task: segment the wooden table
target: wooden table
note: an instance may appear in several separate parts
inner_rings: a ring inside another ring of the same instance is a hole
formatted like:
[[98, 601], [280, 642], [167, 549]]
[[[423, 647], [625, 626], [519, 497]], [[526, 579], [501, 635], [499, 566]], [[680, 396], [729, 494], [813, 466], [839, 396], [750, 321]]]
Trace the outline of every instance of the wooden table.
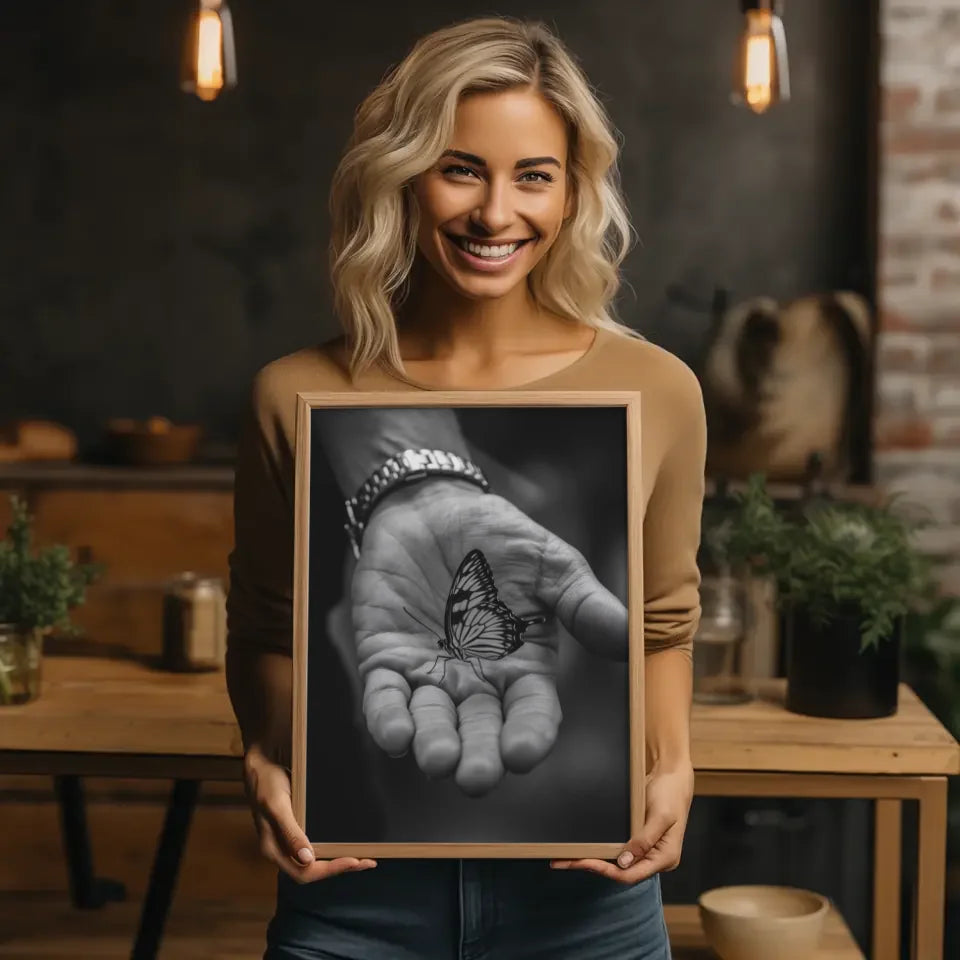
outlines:
[[132, 960], [154, 960], [158, 951], [201, 781], [242, 779], [242, 744], [227, 692], [224, 672], [176, 674], [151, 668], [145, 661], [92, 657], [44, 656], [40, 698], [29, 704], [0, 707], [0, 773], [48, 775], [54, 777], [61, 813], [72, 900], [77, 907], [98, 907], [108, 900], [124, 899], [123, 886], [95, 876], [88, 837], [81, 777], [88, 776], [170, 779], [173, 783], [131, 954]]
[[827, 720], [792, 714], [784, 709], [785, 681], [775, 680], [764, 683], [755, 701], [735, 706], [695, 705], [692, 721], [693, 760], [697, 773], [696, 793], [713, 796], [863, 798], [875, 800], [872, 960], [899, 960], [902, 827], [902, 801], [913, 800], [918, 802], [917, 883], [913, 899], [911, 960], [942, 960], [944, 923], [947, 817], [947, 776], [960, 773], [960, 746], [907, 685], [900, 685], [898, 714], [873, 720]]
[[[901, 807], [903, 799], [918, 801], [918, 883], [914, 899], [913, 960], [942, 960], [946, 843], [946, 777], [960, 772], [960, 747], [906, 685], [901, 687], [898, 715], [867, 721], [828, 721], [791, 714], [783, 708], [784, 682], [771, 680], [754, 702], [731, 706], [694, 706], [692, 733], [698, 795], [872, 798], [876, 804], [873, 941], [872, 960], [898, 958], [901, 869]], [[173, 779], [174, 783], [132, 954], [135, 960], [156, 956], [199, 784], [203, 780], [235, 780], [241, 777], [242, 747], [222, 672], [180, 675], [156, 671], [134, 660], [49, 656], [45, 659], [41, 697], [31, 704], [0, 708], [0, 772], [56, 776], [63, 799], [83, 802], [78, 777], [109, 776]], [[678, 960], [707, 958], [693, 908], [669, 905], [665, 910]], [[66, 841], [81, 862], [71, 866], [74, 883], [94, 882], [80, 804], [73, 802], [72, 835]], [[819, 960], [853, 960], [861, 955], [841, 918], [833, 913]]]

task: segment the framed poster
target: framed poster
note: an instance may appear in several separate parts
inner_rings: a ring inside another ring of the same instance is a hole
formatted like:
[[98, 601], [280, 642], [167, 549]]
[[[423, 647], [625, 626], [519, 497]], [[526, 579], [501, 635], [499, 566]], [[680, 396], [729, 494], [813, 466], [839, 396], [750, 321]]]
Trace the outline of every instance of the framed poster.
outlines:
[[292, 787], [294, 812], [319, 857], [615, 857], [643, 825], [645, 801], [641, 428], [639, 392], [486, 390], [298, 393], [295, 507]]

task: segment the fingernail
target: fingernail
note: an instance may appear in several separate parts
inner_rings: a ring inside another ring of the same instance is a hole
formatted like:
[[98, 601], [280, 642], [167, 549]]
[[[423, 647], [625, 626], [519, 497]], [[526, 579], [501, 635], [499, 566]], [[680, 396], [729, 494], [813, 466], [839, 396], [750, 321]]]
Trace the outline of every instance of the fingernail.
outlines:
[[312, 849], [308, 847], [302, 847], [297, 853], [297, 858], [301, 863], [306, 864], [312, 862], [315, 858]]
[[629, 851], [624, 851], [618, 859], [618, 864], [623, 868], [628, 868], [634, 859], [633, 854]]

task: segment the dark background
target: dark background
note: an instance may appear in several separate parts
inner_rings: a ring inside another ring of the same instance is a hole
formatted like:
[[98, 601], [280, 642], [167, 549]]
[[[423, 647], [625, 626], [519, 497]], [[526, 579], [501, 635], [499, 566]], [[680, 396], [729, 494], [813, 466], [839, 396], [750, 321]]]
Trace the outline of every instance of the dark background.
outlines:
[[[582, 63], [623, 136], [622, 178], [639, 241], [628, 259], [619, 304], [622, 318], [693, 364], [708, 321], [703, 310], [716, 283], [740, 297], [763, 293], [785, 298], [816, 289], [851, 287], [872, 297], [868, 164], [871, 83], [867, 37], [871, 3], [860, 0], [803, 0], [786, 10], [793, 100], [760, 118], [729, 103], [734, 47], [741, 21], [737, 0], [611, 0], [488, 4], [406, 3], [323, 4], [292, 0], [232, 0], [241, 86], [211, 104], [180, 92], [178, 78], [188, 0], [47, 0], [43, 3], [6, 5], [0, 51], [0, 421], [15, 416], [50, 416], [77, 431], [86, 450], [97, 442], [106, 417], [161, 415], [205, 424], [212, 440], [233, 443], [245, 390], [254, 371], [268, 360], [336, 333], [327, 283], [327, 187], [359, 102], [420, 34], [456, 19], [492, 12], [543, 18], [554, 25]], [[670, 284], [680, 284], [696, 304], [674, 304], [665, 292]]]
[[[314, 842], [441, 842], [514, 843], [619, 842], [630, 830], [628, 662], [603, 659], [589, 652], [558, 624], [557, 694], [564, 713], [557, 742], [544, 760], [523, 777], [510, 774], [482, 798], [467, 797], [451, 778], [427, 779], [410, 752], [401, 758], [389, 758], [367, 733], [353, 651], [345, 663], [327, 629], [327, 611], [342, 598], [347, 550], [342, 496], [329, 465], [350, 454], [324, 447], [323, 419], [342, 416], [340, 407], [311, 410], [306, 728], [306, 832]], [[599, 581], [626, 605], [628, 601], [626, 415], [624, 407], [483, 407], [451, 408], [471, 455], [498, 495], [580, 552]], [[485, 549], [503, 600], [511, 604], [502, 549], [487, 550], [492, 535], [475, 530], [465, 546]], [[349, 408], [351, 431], [376, 445], [378, 410]], [[429, 584], [437, 591], [438, 612], [444, 609], [450, 582]], [[397, 629], [419, 631], [399, 608]], [[391, 566], [402, 572], [410, 565], [410, 558], [402, 552]], [[381, 607], [396, 599], [389, 589], [377, 599]], [[570, 438], [577, 440], [577, 457], [570, 458]], [[442, 422], [451, 407], [432, 412]], [[392, 419], [391, 438], [403, 431]], [[539, 609], [531, 595], [527, 613]]]

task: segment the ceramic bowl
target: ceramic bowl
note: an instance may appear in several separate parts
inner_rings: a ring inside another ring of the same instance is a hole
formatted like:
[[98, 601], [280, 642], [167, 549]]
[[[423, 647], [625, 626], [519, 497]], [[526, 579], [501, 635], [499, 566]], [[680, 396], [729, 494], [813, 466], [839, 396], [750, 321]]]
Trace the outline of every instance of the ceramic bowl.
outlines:
[[152, 417], [145, 421], [115, 418], [108, 422], [108, 435], [113, 459], [121, 463], [144, 466], [188, 463], [194, 458], [203, 430], [199, 424], [176, 424], [163, 417]]
[[698, 901], [701, 924], [708, 943], [722, 960], [814, 960], [822, 935], [824, 922], [829, 909], [829, 899], [818, 893], [793, 887], [758, 885], [740, 885], [715, 888], [702, 894]]

